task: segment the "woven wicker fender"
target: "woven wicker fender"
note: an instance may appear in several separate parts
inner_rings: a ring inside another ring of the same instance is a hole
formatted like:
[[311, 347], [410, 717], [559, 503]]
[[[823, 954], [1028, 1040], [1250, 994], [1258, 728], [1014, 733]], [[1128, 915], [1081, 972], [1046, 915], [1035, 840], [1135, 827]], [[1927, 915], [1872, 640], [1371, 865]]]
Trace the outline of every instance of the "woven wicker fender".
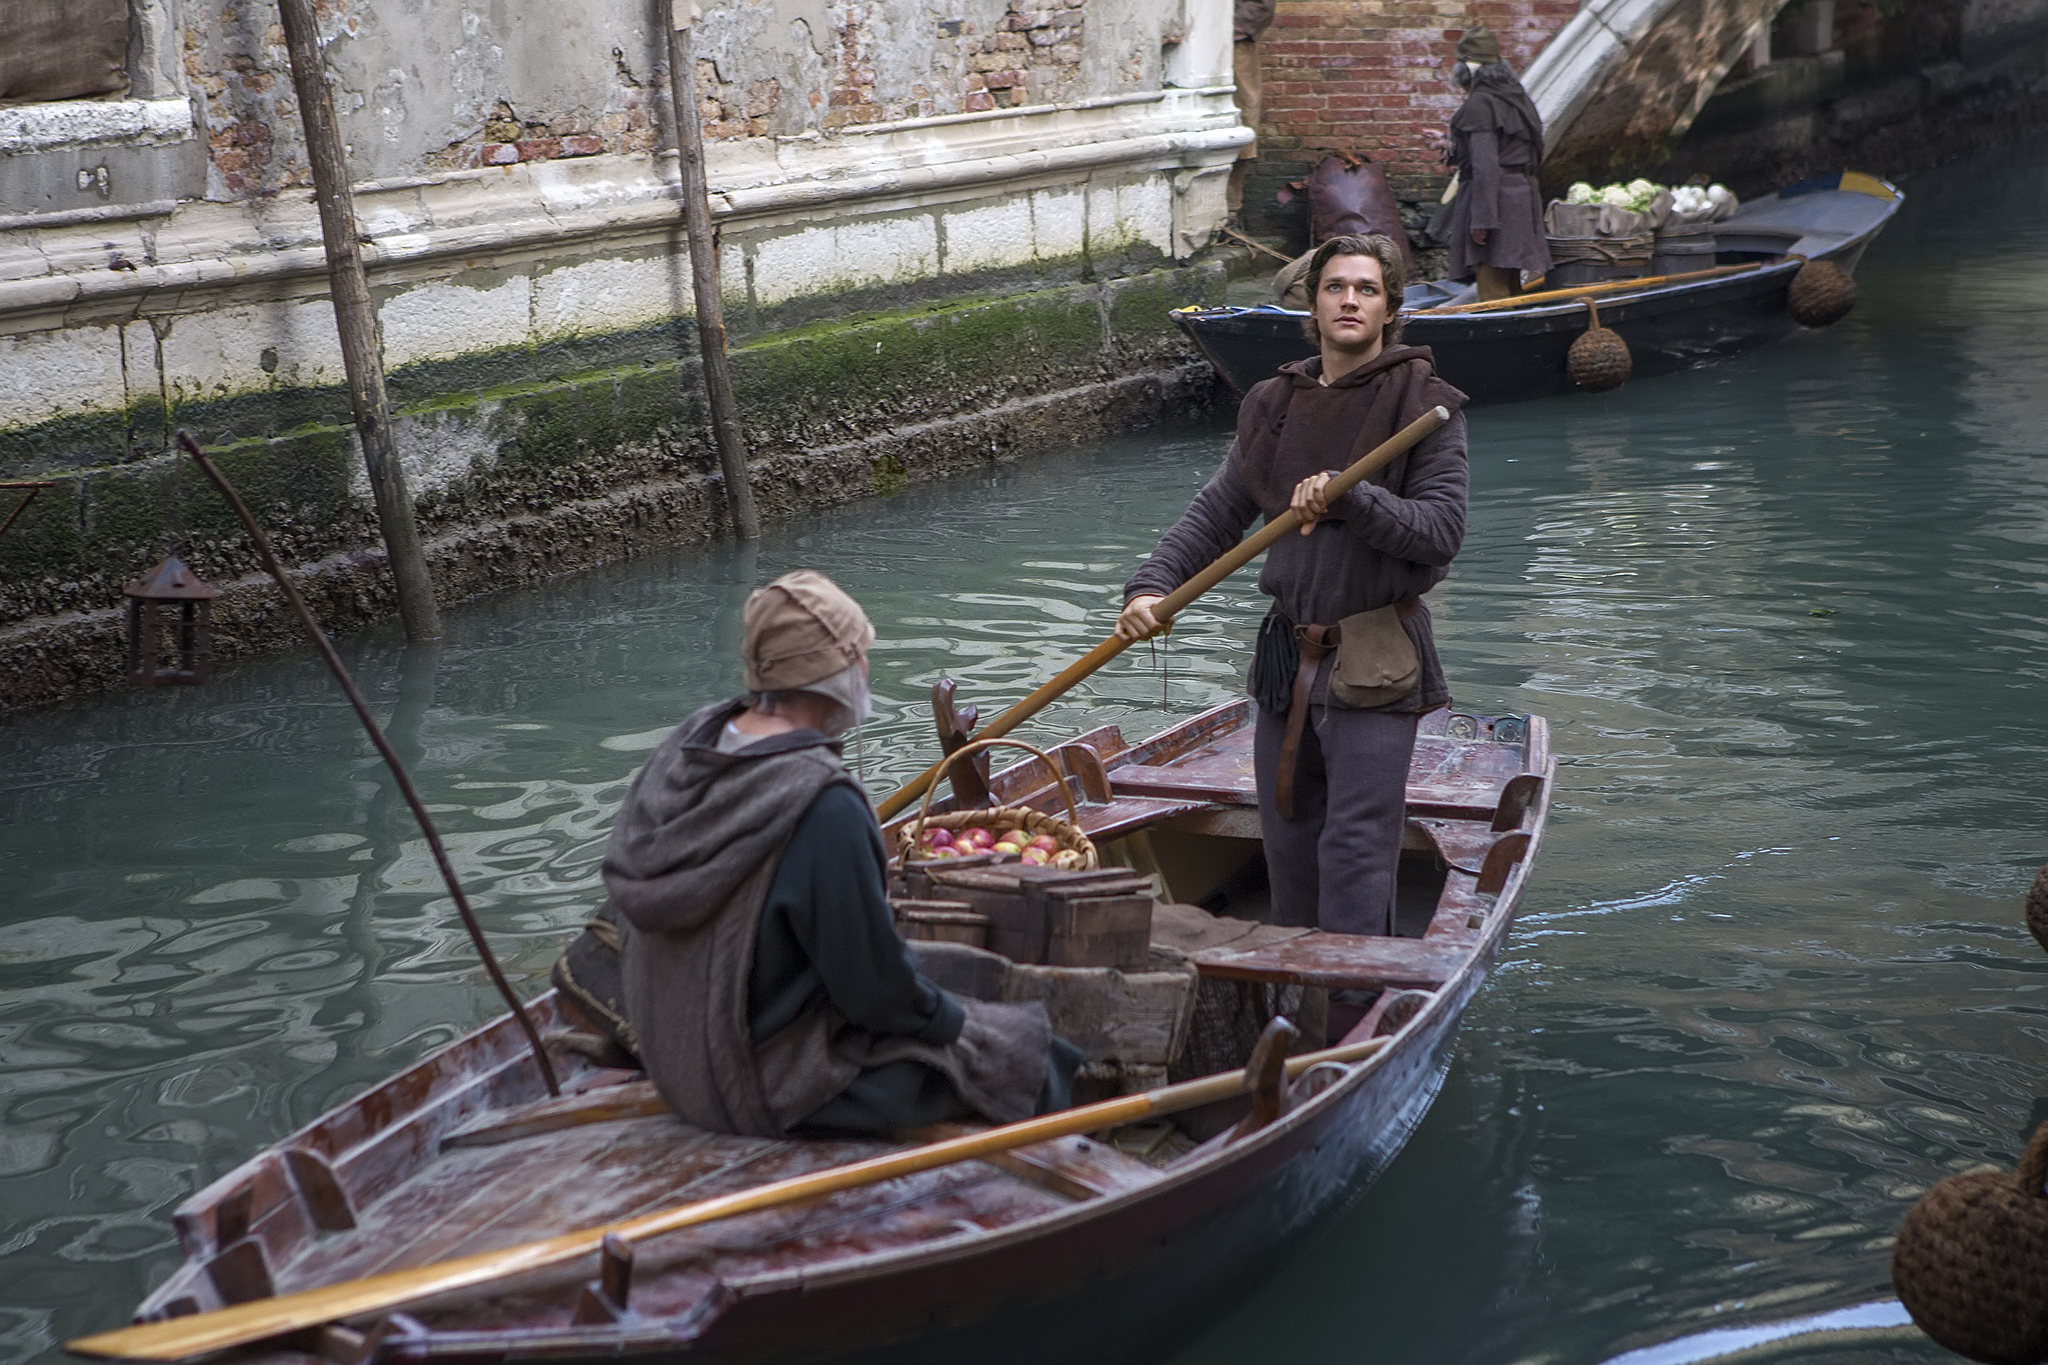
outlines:
[[1992, 1365], [2033, 1365], [2048, 1358], [2048, 1200], [2042, 1189], [2048, 1174], [2048, 1123], [2034, 1133], [2016, 1173], [1974, 1172], [1940, 1181], [1908, 1212], [1895, 1241], [1892, 1264], [1893, 1284], [1916, 1324], [1938, 1343], [1968, 1358]]
[[1794, 321], [1805, 327], [1818, 328], [1830, 325], [1847, 315], [1855, 306], [1857, 291], [1854, 277], [1832, 261], [1808, 260], [1797, 271], [1788, 290], [1787, 308]]
[[2044, 949], [2048, 951], [2048, 865], [2044, 865], [2034, 880], [2026, 899], [2025, 918], [2028, 929]]
[[[1050, 835], [1061, 847], [1049, 865], [1065, 870], [1089, 870], [1098, 867], [1098, 852], [1090, 839], [1083, 833], [1064, 767], [1044, 751], [1026, 743], [1009, 739], [987, 739], [964, 745], [946, 757], [927, 789], [918, 817], [897, 827], [898, 856], [905, 862], [918, 861], [920, 835], [929, 828], [957, 830], [971, 826], [983, 827], [997, 833], [1020, 829], [1033, 836]], [[931, 815], [930, 806], [941, 778], [954, 762], [996, 746], [1016, 747], [1034, 756], [1046, 765], [1067, 806], [1067, 820], [1026, 807], [996, 806]]]
[[1620, 387], [1632, 374], [1632, 357], [1625, 341], [1616, 332], [1601, 326], [1595, 302], [1588, 297], [1584, 302], [1589, 315], [1588, 330], [1572, 342], [1567, 357], [1567, 371], [1574, 384], [1589, 392], [1604, 392]]

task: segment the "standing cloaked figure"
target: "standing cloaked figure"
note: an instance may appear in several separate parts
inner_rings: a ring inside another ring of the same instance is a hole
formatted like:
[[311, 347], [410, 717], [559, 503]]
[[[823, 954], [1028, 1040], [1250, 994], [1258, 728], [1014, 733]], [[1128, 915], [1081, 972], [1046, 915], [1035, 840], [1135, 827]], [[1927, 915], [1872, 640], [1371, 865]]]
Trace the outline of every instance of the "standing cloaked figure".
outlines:
[[562, 990], [642, 1063], [664, 1101], [687, 1123], [715, 1132], [777, 1137], [796, 1129], [875, 1134], [968, 1117], [1007, 1123], [1066, 1105], [1081, 1053], [1052, 1035], [1044, 1006], [956, 1000], [924, 977], [896, 929], [886, 894], [884, 844], [867, 798], [841, 762], [839, 736], [868, 712], [867, 653], [875, 632], [857, 604], [821, 574], [800, 570], [751, 595], [743, 613], [747, 695], [707, 706], [682, 721], [635, 776], [608, 840], [602, 870], [608, 896], [603, 912], [555, 969]]
[[1544, 274], [1552, 265], [1543, 224], [1543, 203], [1537, 177], [1544, 145], [1541, 117], [1512, 68], [1500, 60], [1498, 38], [1482, 25], [1467, 30], [1457, 44], [1453, 80], [1468, 93], [1451, 120], [1446, 158], [1456, 169], [1460, 181], [1447, 232], [1450, 279], [1477, 280], [1481, 299], [1503, 298], [1519, 292], [1522, 273]]
[[[1152, 606], [1238, 542], [1253, 522], [1297, 511], [1305, 525], [1269, 549], [1258, 586], [1274, 603], [1261, 629], [1247, 689], [1256, 700], [1255, 765], [1273, 922], [1354, 934], [1392, 934], [1407, 777], [1419, 717], [1450, 701], [1423, 596], [1446, 576], [1464, 533], [1467, 489], [1464, 395], [1437, 377], [1429, 349], [1398, 345], [1403, 256], [1385, 235], [1333, 237], [1310, 258], [1308, 330], [1320, 353], [1251, 388], [1240, 407], [1235, 439], [1221, 467], [1126, 585], [1118, 635], [1135, 641], [1161, 631]], [[1325, 501], [1328, 480], [1436, 405], [1451, 409], [1451, 420], [1341, 498]], [[1329, 1036], [1338, 1037], [1363, 1011], [1362, 1002], [1332, 998]]]
[[1235, 0], [1233, 11], [1233, 98], [1243, 124], [1254, 132], [1254, 138], [1240, 148], [1229, 175], [1226, 188], [1226, 209], [1230, 226], [1239, 228], [1245, 180], [1258, 154], [1257, 133], [1262, 117], [1262, 76], [1260, 39], [1275, 17], [1275, 0]]

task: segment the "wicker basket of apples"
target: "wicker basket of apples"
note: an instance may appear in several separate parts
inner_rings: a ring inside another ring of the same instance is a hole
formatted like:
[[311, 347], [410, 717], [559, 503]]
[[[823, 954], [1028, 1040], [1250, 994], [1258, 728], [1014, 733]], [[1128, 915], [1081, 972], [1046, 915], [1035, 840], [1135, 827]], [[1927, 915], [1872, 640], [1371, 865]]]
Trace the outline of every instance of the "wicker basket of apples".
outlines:
[[[1064, 769], [1054, 758], [1027, 743], [1006, 739], [988, 739], [964, 745], [949, 755], [927, 790], [918, 816], [897, 827], [898, 854], [904, 862], [959, 858], [987, 852], [1016, 857], [1020, 862], [1069, 870], [1086, 870], [1098, 867], [1097, 849], [1083, 832]], [[1045, 763], [1067, 805], [1067, 819], [1022, 806], [999, 806], [931, 814], [930, 805], [939, 780], [956, 760], [999, 745], [1022, 749]]]

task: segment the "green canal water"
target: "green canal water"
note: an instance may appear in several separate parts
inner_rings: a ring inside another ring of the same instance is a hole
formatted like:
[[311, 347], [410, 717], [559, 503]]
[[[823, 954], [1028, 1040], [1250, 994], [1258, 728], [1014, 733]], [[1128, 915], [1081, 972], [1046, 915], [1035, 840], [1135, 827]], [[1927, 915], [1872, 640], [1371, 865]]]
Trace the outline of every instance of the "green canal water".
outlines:
[[[1474, 414], [1472, 533], [1438, 604], [1438, 635], [1461, 706], [1548, 715], [1561, 762], [1552, 831], [1504, 962], [1467, 1017], [1458, 1063], [1409, 1149], [1354, 1210], [1179, 1358], [1186, 1365], [1257, 1359], [1588, 1363], [1712, 1330], [1809, 1317], [1888, 1297], [1889, 1238], [1915, 1195], [1943, 1175], [2012, 1157], [2048, 1105], [2048, 959], [2021, 928], [2021, 895], [2048, 851], [2048, 448], [2048, 158], [1929, 175], [1862, 268], [1862, 304], [1846, 323], [1732, 363], [1592, 396]], [[113, 1323], [175, 1263], [171, 1209], [257, 1148], [490, 1016], [496, 1007], [404, 811], [317, 660], [305, 654], [232, 666], [205, 690], [115, 696], [0, 718], [0, 1361], [56, 1361], [59, 1339]], [[681, 552], [455, 608], [438, 649], [406, 649], [390, 631], [347, 639], [343, 652], [408, 756], [513, 977], [537, 992], [554, 949], [598, 902], [600, 844], [632, 769], [682, 713], [737, 686], [737, 616], [749, 586], [797, 565], [825, 568], [867, 603], [881, 634], [861, 758], [877, 791], [918, 770], [932, 751], [923, 699], [942, 674], [989, 708], [1019, 696], [1106, 631], [1118, 583], [1216, 463], [1228, 437], [1214, 426], [1146, 433], [807, 519], [758, 546]], [[1045, 716], [1040, 736], [1115, 721], [1134, 737], [1235, 694], [1261, 606], [1246, 575], [1188, 615], [1160, 660], [1137, 651]], [[1801, 1339], [1783, 1360], [1950, 1359], [1908, 1330]], [[1707, 1346], [1684, 1342], [1634, 1359], [1696, 1359]]]

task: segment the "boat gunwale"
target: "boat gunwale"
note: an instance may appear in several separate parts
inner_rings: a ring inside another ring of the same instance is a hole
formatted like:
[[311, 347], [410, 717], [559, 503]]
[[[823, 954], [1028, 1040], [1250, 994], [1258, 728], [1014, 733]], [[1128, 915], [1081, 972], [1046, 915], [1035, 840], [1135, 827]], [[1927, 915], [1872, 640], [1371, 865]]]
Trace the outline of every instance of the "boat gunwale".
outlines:
[[[1547, 822], [1557, 764], [1548, 751], [1548, 722], [1531, 715], [1524, 771], [1536, 771], [1545, 781], [1522, 824], [1532, 843], [1499, 892], [1481, 933], [1465, 945], [1460, 965], [1391, 1036], [1389, 1044], [1363, 1061], [1346, 1065], [1346, 1076], [1254, 1132], [1188, 1162], [1163, 1168], [1159, 1180], [1056, 1208], [995, 1228], [721, 1281], [734, 1296], [745, 1297], [846, 1285], [916, 1273], [928, 1266], [1011, 1251], [1022, 1245], [1114, 1216], [1123, 1218], [1145, 1203], [1183, 1193], [1190, 1186], [1210, 1183], [1224, 1169], [1241, 1169], [1279, 1145], [1294, 1140], [1399, 1059], [1446, 1009], [1464, 1010], [1484, 981], [1459, 990], [1473, 974], [1488, 974], [1518, 910]], [[538, 1345], [568, 1349], [585, 1344], [623, 1351], [634, 1338], [625, 1329], [636, 1324], [447, 1331], [398, 1347], [398, 1355], [423, 1361], [433, 1358], [435, 1340], [448, 1352], [490, 1350], [515, 1344], [528, 1352]]]
[[[1253, 1169], [1279, 1144], [1288, 1142], [1405, 1055], [1445, 1009], [1462, 1010], [1483, 982], [1466, 983], [1488, 970], [1514, 918], [1547, 822], [1555, 771], [1544, 717], [1528, 716], [1520, 770], [1545, 778], [1519, 828], [1532, 837], [1473, 938], [1452, 944], [1461, 954], [1456, 967], [1378, 1053], [1348, 1067], [1346, 1076], [1256, 1132], [1186, 1163], [1161, 1169], [1154, 1180], [985, 1229], [724, 1280], [731, 1293], [753, 1295], [908, 1274], [935, 1263], [998, 1253], [1160, 1201], [1215, 1182], [1223, 1172]], [[142, 1304], [148, 1308], [188, 1267], [203, 1276], [205, 1260], [221, 1249], [185, 1245], [182, 1215], [206, 1213], [297, 1145], [321, 1153], [339, 1168], [416, 1122], [434, 1128], [432, 1116], [529, 1063], [510, 1014], [485, 1023], [265, 1148], [182, 1202], [177, 1212], [186, 1259]], [[431, 1330], [427, 1336], [391, 1342], [392, 1356], [424, 1360], [444, 1351], [464, 1352], [516, 1344], [521, 1353], [555, 1354], [599, 1345], [607, 1352], [635, 1350], [675, 1340], [695, 1309], [671, 1317], [597, 1325]], [[385, 1121], [342, 1149], [312, 1139], [336, 1119], [361, 1111], [422, 1072], [438, 1072], [412, 1106], [392, 1109]], [[1142, 759], [1192, 735], [1199, 740], [1224, 714], [1249, 704], [1234, 698], [1186, 719], [1104, 760], [1107, 768]], [[587, 1257], [543, 1277], [550, 1284], [588, 1278]], [[362, 1207], [371, 1207], [419, 1173], [415, 1171], [368, 1195]], [[553, 1017], [558, 993], [550, 989], [526, 1004]], [[462, 1293], [469, 1302], [489, 1295], [474, 1288]], [[477, 1062], [450, 1067], [471, 1053]], [[1190, 742], [1180, 754], [1203, 747]], [[1458, 743], [1499, 743], [1478, 738]]]

